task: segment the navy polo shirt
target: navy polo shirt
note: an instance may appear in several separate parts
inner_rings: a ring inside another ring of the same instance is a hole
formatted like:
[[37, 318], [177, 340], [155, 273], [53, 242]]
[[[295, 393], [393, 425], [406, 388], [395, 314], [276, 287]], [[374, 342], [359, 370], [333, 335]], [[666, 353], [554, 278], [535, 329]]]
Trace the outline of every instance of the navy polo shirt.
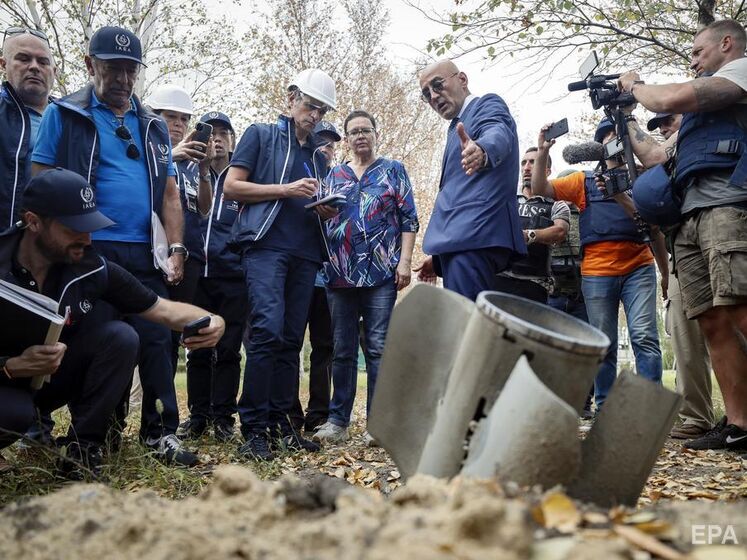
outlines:
[[[313, 210], [305, 209], [304, 205], [313, 202], [313, 198], [284, 198], [279, 212], [265, 236], [252, 244], [251, 248], [269, 249], [288, 253], [294, 256], [321, 263], [323, 259], [322, 242], [320, 224], [317, 213]], [[310, 143], [300, 146], [296, 138], [292, 136], [291, 140], [294, 153], [294, 163], [291, 169], [286, 172], [284, 183], [290, 183], [306, 177], [313, 177], [313, 149]], [[256, 134], [245, 134], [233, 155], [231, 165], [245, 168], [250, 170], [249, 180], [251, 181], [251, 170], [255, 168], [260, 151], [259, 138]]]
[[[107, 106], [101, 103], [92, 90], [90, 110], [98, 133], [99, 149], [99, 162], [95, 179], [97, 208], [116, 224], [93, 233], [92, 238], [99, 241], [150, 243], [151, 205], [150, 185], [139, 119], [132, 103], [123, 120], [140, 152], [139, 159], [128, 158], [126, 154], [128, 142], [117, 136], [115, 131], [120, 124], [119, 120]], [[32, 158], [34, 162], [51, 166], [55, 166], [57, 149], [62, 133], [62, 121], [59, 107], [52, 103], [44, 112]], [[168, 175], [175, 177], [176, 173], [169, 149]]]

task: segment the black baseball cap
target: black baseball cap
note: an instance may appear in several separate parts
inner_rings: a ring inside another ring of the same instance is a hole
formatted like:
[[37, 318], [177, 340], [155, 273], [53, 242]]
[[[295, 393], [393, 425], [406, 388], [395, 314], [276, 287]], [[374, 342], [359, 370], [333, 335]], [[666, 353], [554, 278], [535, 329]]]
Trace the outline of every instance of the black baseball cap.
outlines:
[[145, 66], [142, 61], [142, 48], [140, 40], [135, 34], [128, 30], [120, 27], [105, 26], [97, 30], [90, 39], [88, 51], [88, 55], [104, 60], [124, 59], [134, 61]]
[[333, 124], [327, 121], [320, 121], [315, 127], [313, 132], [316, 134], [327, 134], [333, 138], [337, 142], [341, 141], [342, 138]]
[[115, 223], [97, 210], [94, 189], [83, 177], [74, 172], [59, 168], [44, 170], [31, 179], [27, 186], [23, 196], [23, 208], [45, 217], [53, 218], [72, 230], [82, 233], [88, 233], [108, 227]]
[[647, 122], [647, 128], [649, 131], [653, 131], [659, 127], [661, 123], [661, 121], [673, 115], [672, 113], [666, 112], [656, 113], [654, 117]]
[[209, 123], [215, 122], [224, 125], [232, 131], [234, 131], [229, 117], [224, 113], [217, 111], [212, 111], [205, 114], [200, 118], [200, 122]]

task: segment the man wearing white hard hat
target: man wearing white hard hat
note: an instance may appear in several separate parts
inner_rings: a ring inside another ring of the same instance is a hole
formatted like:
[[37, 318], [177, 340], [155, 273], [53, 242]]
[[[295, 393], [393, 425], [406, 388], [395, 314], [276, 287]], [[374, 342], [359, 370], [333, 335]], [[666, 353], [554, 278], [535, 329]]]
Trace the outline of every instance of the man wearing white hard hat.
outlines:
[[[184, 88], [173, 84], [166, 84], [158, 87], [146, 101], [147, 105], [164, 120], [167, 126], [172, 147], [172, 158], [176, 167], [176, 180], [179, 190], [184, 221], [183, 243], [186, 249], [182, 281], [169, 287], [169, 296], [171, 300], [189, 303], [194, 302], [198, 282], [204, 266], [204, 255], [202, 229], [205, 220], [210, 211], [212, 199], [212, 184], [210, 170], [212, 150], [211, 142], [205, 143], [194, 140], [195, 128], [190, 132], [190, 122], [194, 111], [192, 98]], [[181, 346], [181, 333], [172, 331], [172, 374], [176, 373], [179, 347]]]
[[315, 275], [326, 255], [322, 220], [335, 215], [336, 209], [323, 205], [310, 209], [304, 207], [321, 197], [320, 180], [326, 175], [327, 160], [320, 149], [323, 142], [312, 132], [327, 112], [336, 108], [335, 83], [329, 75], [318, 69], [307, 69], [298, 74], [288, 85], [287, 112], [274, 124], [254, 124], [245, 131], [234, 153], [224, 184], [224, 196], [243, 204], [234, 226], [232, 243], [241, 250], [248, 296], [250, 336], [242, 392], [238, 407], [244, 444], [239, 449], [240, 455], [259, 460], [272, 460], [274, 456], [271, 446], [277, 439], [286, 448], [316, 451], [319, 446], [303, 438], [294, 431], [287, 416], [294, 403], [299, 365], [299, 353], [303, 340], [306, 318], [313, 292]]

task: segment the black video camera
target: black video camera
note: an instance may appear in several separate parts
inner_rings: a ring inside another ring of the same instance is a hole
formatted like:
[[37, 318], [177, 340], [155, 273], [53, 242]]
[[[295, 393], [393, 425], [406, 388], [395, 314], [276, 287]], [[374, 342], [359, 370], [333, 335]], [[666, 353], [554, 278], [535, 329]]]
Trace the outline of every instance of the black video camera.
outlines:
[[596, 176], [604, 180], [606, 193], [604, 197], [606, 199], [627, 191], [633, 186], [631, 185], [627, 168], [615, 168], [613, 169], [607, 169], [606, 171], [597, 173]]
[[603, 107], [612, 109], [631, 105], [636, 102], [632, 94], [627, 92], [619, 93], [616, 81], [620, 76], [620, 74], [598, 75], [593, 75], [599, 65], [599, 60], [595, 51], [592, 51], [580, 68], [580, 74], [584, 79], [568, 84], [569, 92], [580, 91], [588, 89], [592, 104], [593, 109], [597, 110]]

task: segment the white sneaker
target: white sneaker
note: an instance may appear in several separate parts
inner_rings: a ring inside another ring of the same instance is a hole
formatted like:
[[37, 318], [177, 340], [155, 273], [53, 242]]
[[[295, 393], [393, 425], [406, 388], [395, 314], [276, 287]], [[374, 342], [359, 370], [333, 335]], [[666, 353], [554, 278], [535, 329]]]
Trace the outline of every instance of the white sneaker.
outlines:
[[311, 439], [324, 443], [341, 443], [350, 440], [349, 428], [345, 427], [339, 426], [329, 421], [324, 424], [312, 435]]
[[364, 434], [364, 439], [366, 447], [381, 447], [381, 446], [377, 440], [367, 431], [365, 431]]

